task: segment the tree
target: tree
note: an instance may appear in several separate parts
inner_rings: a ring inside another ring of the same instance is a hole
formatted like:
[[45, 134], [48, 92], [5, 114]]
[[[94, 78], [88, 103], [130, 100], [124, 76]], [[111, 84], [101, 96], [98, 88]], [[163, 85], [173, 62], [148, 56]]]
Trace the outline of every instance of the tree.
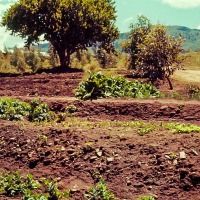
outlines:
[[136, 67], [137, 55], [140, 49], [139, 49], [138, 45], [141, 44], [146, 36], [151, 30], [152, 25], [149, 19], [142, 15], [139, 15], [137, 18], [137, 22], [135, 23], [131, 23], [130, 28], [131, 29], [127, 37], [127, 41], [121, 44], [122, 48], [126, 53], [130, 54], [130, 68], [132, 69], [136, 69]]
[[173, 90], [172, 82], [171, 84], [170, 77], [174, 72], [180, 65], [180, 60], [181, 62], [179, 55], [181, 51], [182, 53], [182, 42], [183, 42], [182, 38], [176, 39], [171, 36], [167, 34], [167, 30], [166, 26], [157, 24], [159, 25], [157, 25], [153, 26], [152, 30], [147, 34], [143, 41], [138, 46], [139, 51], [137, 55], [138, 58], [137, 62], [139, 69], [139, 71], [143, 73], [144, 74], [148, 74], [150, 81], [153, 82], [158, 79], [163, 80], [167, 79], [171, 90], [172, 88]]
[[70, 61], [70, 55], [77, 51], [96, 44], [98, 41], [105, 49], [110, 50], [112, 46], [113, 41], [118, 38], [119, 34], [117, 29], [114, 23], [116, 19], [116, 12], [113, 0], [20, 0], [11, 6], [4, 15], [2, 19], [2, 25], [6, 26], [7, 30], [11, 30], [12, 34], [16, 34], [26, 39], [27, 45], [29, 45], [33, 42], [38, 42], [41, 35], [43, 35], [45, 40], [49, 41], [55, 49], [59, 57], [61, 67], [69, 67]]

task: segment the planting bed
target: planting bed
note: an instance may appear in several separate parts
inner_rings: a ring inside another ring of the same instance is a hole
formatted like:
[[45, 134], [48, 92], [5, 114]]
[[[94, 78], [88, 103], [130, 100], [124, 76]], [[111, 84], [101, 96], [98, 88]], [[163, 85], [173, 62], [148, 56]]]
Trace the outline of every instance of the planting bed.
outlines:
[[[200, 136], [199, 132], [185, 133], [175, 133], [164, 126], [168, 123], [180, 123], [200, 125], [200, 102], [196, 100], [154, 99], [102, 99], [90, 101], [80, 101], [74, 98], [74, 91], [82, 77], [83, 73], [46, 74], [12, 77], [0, 77], [0, 96], [14, 97], [25, 101], [29, 101], [34, 98], [38, 98], [49, 104], [52, 110], [56, 112], [63, 112], [67, 106], [74, 104], [78, 110], [74, 113], [69, 115], [60, 123], [53, 122], [38, 124], [29, 122], [25, 120], [20, 122], [0, 120], [0, 170], [11, 172], [18, 170], [25, 176], [29, 171], [36, 179], [45, 178], [57, 178], [59, 189], [71, 190], [72, 195], [71, 199], [87, 199], [84, 195], [90, 186], [95, 186], [101, 176], [104, 179], [109, 190], [113, 192], [118, 200], [136, 200], [139, 196], [148, 195], [158, 199], [200, 200]], [[7, 197], [1, 194], [0, 199], [21, 199], [21, 197]], [[175, 83], [175, 90], [182, 90], [185, 86]], [[145, 127], [144, 134], [140, 134], [141, 129]], [[162, 91], [166, 90], [166, 86], [162, 86]]]

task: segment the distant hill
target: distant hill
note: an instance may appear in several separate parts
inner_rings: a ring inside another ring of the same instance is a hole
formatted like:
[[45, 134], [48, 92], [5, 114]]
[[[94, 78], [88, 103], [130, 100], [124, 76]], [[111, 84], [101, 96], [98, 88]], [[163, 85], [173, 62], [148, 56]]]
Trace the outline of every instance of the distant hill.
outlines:
[[[183, 42], [183, 47], [186, 51], [190, 49], [191, 51], [195, 51], [199, 49], [200, 49], [200, 30], [196, 29], [191, 29], [187, 27], [181, 26], [168, 26], [168, 33], [176, 38], [177, 38], [181, 35], [180, 34], [185, 38], [184, 44]], [[127, 33], [121, 33], [119, 39], [115, 41], [115, 47], [119, 49], [120, 49], [120, 45], [119, 45], [121, 42], [126, 40]], [[43, 52], [47, 52], [49, 48], [49, 44], [47, 43], [43, 43], [45, 44], [40, 44], [40, 46]]]
[[[184, 50], [186, 50], [186, 51], [190, 49], [191, 51], [195, 51], [199, 49], [200, 49], [200, 30], [196, 29], [191, 29], [187, 27], [181, 26], [168, 26], [168, 33], [176, 38], [180, 37], [180, 33], [185, 39], [183, 46]], [[119, 48], [119, 44], [126, 39], [126, 37], [127, 33], [122, 33], [121, 32], [120, 37], [115, 43], [116, 48]]]

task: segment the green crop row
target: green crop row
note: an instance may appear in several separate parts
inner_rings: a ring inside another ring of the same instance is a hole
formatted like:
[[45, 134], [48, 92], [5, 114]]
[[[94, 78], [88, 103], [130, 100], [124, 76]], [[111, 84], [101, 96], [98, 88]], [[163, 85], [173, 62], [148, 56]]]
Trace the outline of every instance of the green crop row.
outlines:
[[160, 92], [150, 83], [144, 83], [137, 81], [129, 81], [122, 76], [114, 77], [113, 77], [109, 75], [104, 75], [100, 72], [96, 73], [91, 73], [90, 71], [90, 75], [86, 81], [80, 83], [77, 89], [76, 88], [76, 92], [75, 96], [78, 98], [83, 100], [100, 98], [113, 97], [126, 97], [139, 98], [158, 97], [160, 96]]

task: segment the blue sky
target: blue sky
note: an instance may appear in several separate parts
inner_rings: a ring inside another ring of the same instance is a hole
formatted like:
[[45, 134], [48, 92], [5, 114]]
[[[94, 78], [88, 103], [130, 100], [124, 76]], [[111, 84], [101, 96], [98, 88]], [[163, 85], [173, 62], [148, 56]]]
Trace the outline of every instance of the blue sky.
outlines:
[[121, 33], [127, 31], [130, 23], [135, 21], [138, 15], [142, 14], [149, 18], [153, 24], [157, 23], [161, 23], [165, 25], [177, 25], [186, 26], [190, 28], [200, 28], [200, 0], [116, 0], [116, 6], [118, 18], [117, 21], [117, 25], [120, 29]]
[[[116, 24], [119, 28], [120, 32], [125, 32], [129, 30], [130, 23], [135, 21], [138, 15], [144, 15], [150, 19], [153, 24], [160, 23], [166, 25], [177, 25], [186, 26], [190, 28], [200, 28], [200, 0], [116, 0], [116, 4], [115, 4], [117, 12], [117, 20]], [[5, 32], [5, 28], [0, 26], [0, 50], [5, 46], [9, 47], [14, 45], [18, 45], [19, 47], [23, 45], [23, 41], [18, 37], [10, 36], [9, 32]], [[1, 15], [6, 9], [8, 9], [11, 4], [18, 0], [0, 0], [0, 11]]]

